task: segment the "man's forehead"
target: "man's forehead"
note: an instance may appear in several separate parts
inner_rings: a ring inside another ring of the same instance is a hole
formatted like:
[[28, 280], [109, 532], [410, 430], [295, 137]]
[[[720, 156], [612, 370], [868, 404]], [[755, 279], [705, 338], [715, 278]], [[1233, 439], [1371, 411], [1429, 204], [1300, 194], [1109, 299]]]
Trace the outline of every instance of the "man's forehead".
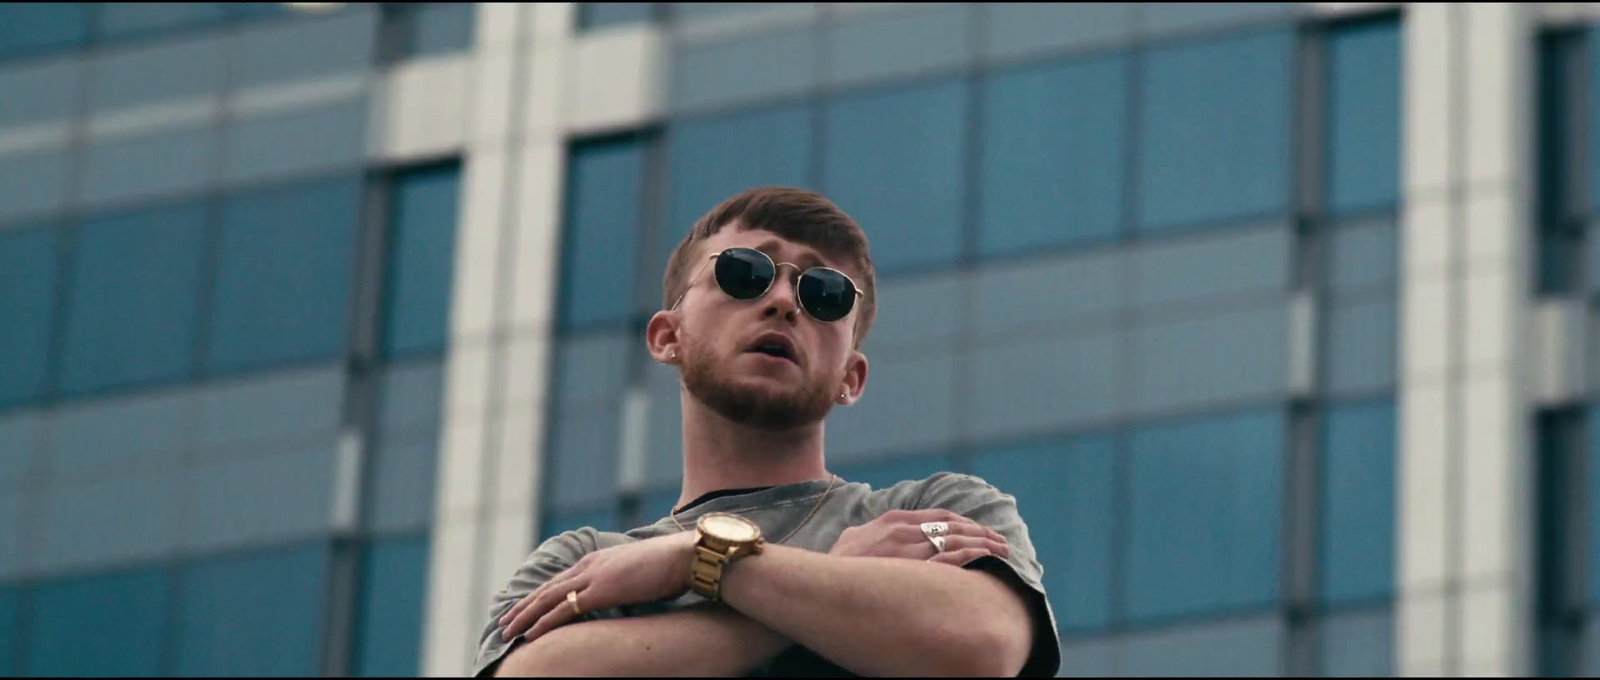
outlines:
[[809, 245], [794, 242], [772, 232], [759, 229], [746, 229], [734, 222], [714, 234], [703, 243], [705, 257], [732, 247], [745, 247], [760, 250], [778, 262], [790, 262], [802, 267], [820, 265], [843, 269], [844, 263], [831, 261]]

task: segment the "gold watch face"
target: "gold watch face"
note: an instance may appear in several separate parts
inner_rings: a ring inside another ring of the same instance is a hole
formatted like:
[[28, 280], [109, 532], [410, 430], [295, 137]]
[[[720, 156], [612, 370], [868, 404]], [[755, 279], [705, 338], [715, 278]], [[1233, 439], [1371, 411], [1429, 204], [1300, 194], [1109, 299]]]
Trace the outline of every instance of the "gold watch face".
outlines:
[[760, 536], [759, 528], [748, 520], [734, 515], [724, 514], [712, 514], [702, 518], [699, 523], [701, 530], [717, 539], [734, 543], [752, 541]]

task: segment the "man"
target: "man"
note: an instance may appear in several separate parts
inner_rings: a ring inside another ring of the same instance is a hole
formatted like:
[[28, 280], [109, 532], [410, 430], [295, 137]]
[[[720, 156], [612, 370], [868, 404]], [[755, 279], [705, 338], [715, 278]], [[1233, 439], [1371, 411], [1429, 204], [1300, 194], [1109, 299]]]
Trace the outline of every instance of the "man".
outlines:
[[1041, 582], [1042, 571], [1013, 499], [972, 476], [944, 474], [879, 490], [838, 479], [825, 468], [823, 420], [834, 404], [849, 405], [862, 395], [869, 371], [860, 348], [875, 315], [874, 273], [865, 236], [850, 216], [814, 191], [768, 187], [743, 192], [703, 216], [674, 251], [664, 277], [664, 308], [648, 323], [646, 341], [652, 357], [681, 371], [684, 475], [678, 508], [655, 523], [620, 535], [586, 528], [549, 539], [529, 557], [491, 604], [474, 671], [479, 675], [914, 675], [1053, 676], [1059, 667], [1058, 637]]

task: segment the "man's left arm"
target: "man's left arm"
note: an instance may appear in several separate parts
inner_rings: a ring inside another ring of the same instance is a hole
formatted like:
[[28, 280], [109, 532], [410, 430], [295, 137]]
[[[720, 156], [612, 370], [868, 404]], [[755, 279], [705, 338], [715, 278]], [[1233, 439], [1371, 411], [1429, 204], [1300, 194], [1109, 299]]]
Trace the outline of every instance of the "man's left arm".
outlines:
[[721, 587], [723, 601], [732, 608], [836, 664], [862, 676], [908, 675], [923, 676], [1016, 676], [1023, 668], [1032, 646], [1032, 629], [1023, 600], [999, 579], [986, 573], [929, 562], [879, 557], [846, 558], [780, 546], [768, 546], [761, 555], [737, 561], [726, 568]]
[[970, 475], [940, 474], [922, 483], [902, 485], [890, 493], [914, 492], [894, 504], [910, 512], [892, 512], [873, 521], [912, 521], [908, 529], [921, 538], [917, 524], [945, 510], [999, 534], [1007, 543], [1005, 552], [966, 561], [963, 569], [915, 560], [838, 557], [771, 545], [760, 555], [739, 560], [727, 566], [722, 587], [723, 600], [730, 606], [823, 657], [859, 675], [916, 674], [1015, 676], [1020, 674], [1054, 676], [1059, 667], [1059, 651], [1053, 615], [1042, 590], [1042, 571], [1014, 498]]

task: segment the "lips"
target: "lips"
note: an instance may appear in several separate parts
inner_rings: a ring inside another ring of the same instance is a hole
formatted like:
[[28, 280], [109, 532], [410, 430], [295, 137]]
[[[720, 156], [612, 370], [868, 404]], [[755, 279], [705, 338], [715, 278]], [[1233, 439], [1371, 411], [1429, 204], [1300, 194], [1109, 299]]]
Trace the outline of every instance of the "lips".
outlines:
[[800, 362], [797, 350], [793, 341], [785, 335], [778, 333], [767, 333], [758, 337], [746, 347], [746, 352], [760, 353], [787, 360], [799, 366]]

